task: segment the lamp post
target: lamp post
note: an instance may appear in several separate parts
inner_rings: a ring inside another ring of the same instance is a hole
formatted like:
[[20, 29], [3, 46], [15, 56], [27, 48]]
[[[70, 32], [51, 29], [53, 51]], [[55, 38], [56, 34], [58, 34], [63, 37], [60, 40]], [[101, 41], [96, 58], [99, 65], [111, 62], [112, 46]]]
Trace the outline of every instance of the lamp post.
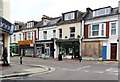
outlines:
[[80, 48], [80, 58], [79, 59], [81, 63], [82, 57], [82, 44], [81, 40], [82, 42], [82, 37], [79, 38]]

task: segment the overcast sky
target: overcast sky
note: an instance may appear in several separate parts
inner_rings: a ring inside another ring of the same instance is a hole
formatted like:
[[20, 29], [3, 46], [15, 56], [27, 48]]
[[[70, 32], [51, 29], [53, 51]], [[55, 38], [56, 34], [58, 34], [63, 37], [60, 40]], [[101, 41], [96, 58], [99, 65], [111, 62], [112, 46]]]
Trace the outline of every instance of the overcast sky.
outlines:
[[61, 16], [61, 12], [62, 13], [75, 10], [79, 10], [85, 12], [87, 7], [89, 7], [93, 9], [95, 9], [108, 6], [117, 7], [118, 5], [118, 1], [120, 0], [10, 0], [11, 6], [10, 5], [11, 14], [10, 12], [11, 16], [11, 22], [14, 23], [14, 21], [21, 21], [25, 22], [33, 20], [40, 21], [42, 16], [43, 15], [47, 15], [51, 17], [56, 17]]

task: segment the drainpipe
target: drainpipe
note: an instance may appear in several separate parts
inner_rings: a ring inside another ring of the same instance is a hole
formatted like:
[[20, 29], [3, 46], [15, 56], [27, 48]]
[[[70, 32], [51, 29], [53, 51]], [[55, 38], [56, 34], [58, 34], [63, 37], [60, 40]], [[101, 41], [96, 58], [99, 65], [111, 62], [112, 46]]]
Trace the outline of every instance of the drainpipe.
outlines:
[[[119, 11], [118, 18], [118, 60], [120, 57], [119, 58], [120, 53], [120, 31], [119, 33], [120, 29], [120, 0], [118, 3], [119, 10], [117, 11]], [[120, 65], [119, 64], [119, 66], [120, 66]]]
[[82, 20], [81, 31], [81, 35], [79, 39], [80, 47], [79, 51], [80, 49], [79, 55], [80, 53], [80, 63], [82, 59], [82, 41], [84, 34], [84, 20]]

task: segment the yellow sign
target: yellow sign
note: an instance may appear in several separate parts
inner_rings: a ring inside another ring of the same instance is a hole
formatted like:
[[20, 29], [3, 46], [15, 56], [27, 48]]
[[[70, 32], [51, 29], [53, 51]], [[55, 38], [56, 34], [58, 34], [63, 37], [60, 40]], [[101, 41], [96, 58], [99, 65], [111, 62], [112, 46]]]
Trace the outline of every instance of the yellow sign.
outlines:
[[27, 40], [25, 41], [18, 41], [18, 44], [21, 45], [28, 45], [33, 44], [33, 40]]

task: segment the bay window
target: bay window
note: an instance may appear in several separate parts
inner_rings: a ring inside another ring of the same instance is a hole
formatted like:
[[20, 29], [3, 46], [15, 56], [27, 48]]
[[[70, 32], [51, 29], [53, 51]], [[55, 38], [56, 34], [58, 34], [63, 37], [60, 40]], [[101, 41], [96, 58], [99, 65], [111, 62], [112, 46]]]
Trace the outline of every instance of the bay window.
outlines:
[[102, 24], [93, 24], [88, 26], [88, 36], [91, 37], [105, 37], [105, 31], [106, 27], [105, 23], [100, 23]]

